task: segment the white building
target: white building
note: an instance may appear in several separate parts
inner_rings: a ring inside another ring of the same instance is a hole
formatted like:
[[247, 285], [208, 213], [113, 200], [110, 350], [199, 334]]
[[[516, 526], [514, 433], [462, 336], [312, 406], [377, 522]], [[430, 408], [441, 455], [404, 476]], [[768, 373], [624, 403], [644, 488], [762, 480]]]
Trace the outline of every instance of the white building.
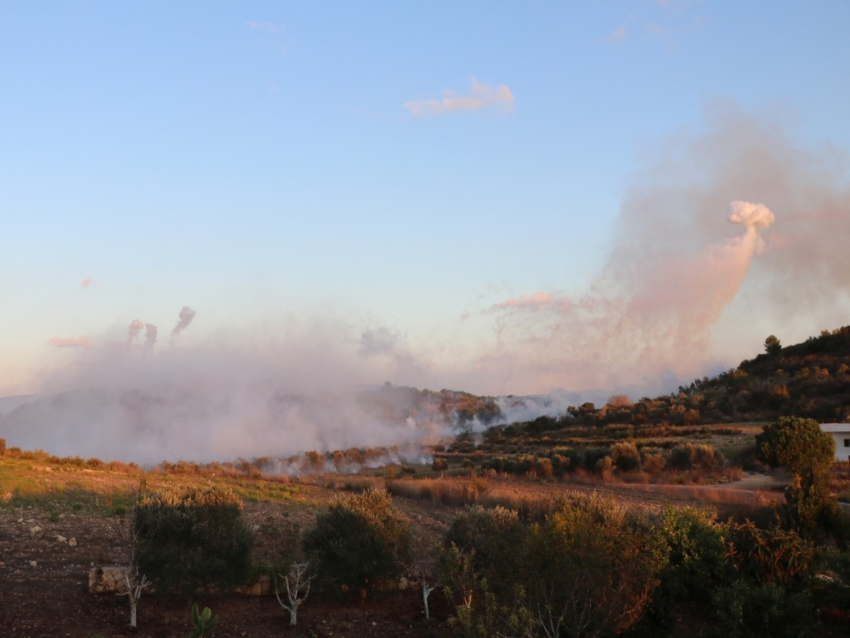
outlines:
[[831, 434], [835, 442], [836, 448], [836, 453], [835, 455], [836, 461], [846, 461], [850, 460], [850, 423], [831, 423], [827, 424], [820, 424], [822, 431]]

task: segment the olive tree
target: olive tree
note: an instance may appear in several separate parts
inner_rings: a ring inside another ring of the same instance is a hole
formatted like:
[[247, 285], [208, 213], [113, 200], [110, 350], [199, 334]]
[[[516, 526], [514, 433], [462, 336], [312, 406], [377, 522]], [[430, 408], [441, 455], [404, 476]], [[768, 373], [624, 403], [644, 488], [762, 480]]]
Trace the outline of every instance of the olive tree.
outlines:
[[174, 593], [188, 597], [203, 588], [227, 589], [243, 584], [250, 575], [253, 544], [253, 533], [242, 515], [243, 503], [230, 489], [212, 486], [204, 488], [191, 487], [183, 489], [171, 488], [145, 495], [134, 511], [135, 534], [147, 543], [147, 549], [140, 559], [139, 568], [152, 581], [158, 592]]

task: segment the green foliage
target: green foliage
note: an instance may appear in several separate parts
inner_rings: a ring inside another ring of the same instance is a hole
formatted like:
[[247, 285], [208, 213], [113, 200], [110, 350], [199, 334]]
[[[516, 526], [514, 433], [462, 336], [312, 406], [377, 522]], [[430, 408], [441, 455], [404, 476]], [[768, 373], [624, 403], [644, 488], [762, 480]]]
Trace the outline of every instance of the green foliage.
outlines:
[[755, 523], [749, 520], [741, 524], [730, 522], [726, 525], [723, 534], [723, 539], [727, 549], [727, 560], [736, 572], [757, 584], [763, 585], [778, 584], [784, 586], [791, 586], [797, 584], [811, 573], [814, 556], [813, 546], [796, 532], [776, 527], [767, 530], [758, 528]]
[[831, 435], [822, 431], [816, 420], [794, 417], [781, 417], [778, 421], [765, 425], [762, 433], [756, 437], [758, 459], [770, 465], [783, 467], [794, 473], [795, 478], [785, 495], [795, 523], [805, 530], [812, 531], [816, 526], [822, 511], [833, 502], [829, 486], [829, 471], [834, 460], [835, 443]]
[[600, 636], [624, 630], [639, 620], [650, 601], [665, 559], [663, 548], [646, 519], [631, 512], [610, 498], [581, 495], [562, 500], [543, 523], [526, 528], [514, 513], [507, 510], [474, 510], [461, 514], [450, 528], [438, 553], [438, 565], [449, 594], [457, 604], [455, 626], [460, 636]]
[[250, 575], [253, 535], [242, 515], [242, 503], [231, 490], [212, 486], [205, 488], [190, 487], [183, 490], [169, 489], [146, 495], [134, 510], [134, 523], [138, 535], [148, 546], [140, 561], [140, 570], [152, 581], [159, 592], [190, 596], [202, 588], [216, 588], [227, 589], [243, 584]]
[[516, 580], [525, 568], [525, 558], [522, 551], [529, 529], [520, 522], [516, 512], [502, 507], [487, 509], [477, 506], [463, 512], [456, 517], [443, 537], [442, 551], [438, 553], [438, 566], [443, 582], [451, 582], [456, 571], [456, 565], [445, 553], [453, 547], [470, 561], [470, 569], [480, 578], [484, 578], [498, 588], [507, 588], [510, 582]]
[[715, 520], [716, 514], [712, 511], [688, 506], [674, 507], [669, 505], [663, 510], [658, 532], [667, 560], [661, 576], [661, 593], [672, 600], [682, 600], [703, 597], [711, 584], [719, 581], [723, 574], [725, 549], [722, 538], [722, 530]]
[[744, 580], [737, 580], [730, 585], [718, 588], [712, 595], [712, 607], [716, 628], [714, 635], [720, 638], [803, 638], [814, 635], [813, 627], [815, 623], [814, 609], [810, 596], [804, 592], [790, 592], [775, 583], [763, 586], [757, 585]]
[[776, 336], [770, 335], [765, 339], [764, 346], [765, 353], [769, 355], [776, 355], [781, 352], [782, 348], [780, 341]]
[[400, 574], [403, 563], [409, 562], [411, 555], [411, 538], [408, 519], [393, 505], [390, 495], [384, 489], [370, 489], [361, 494], [338, 497], [327, 510], [317, 515], [315, 526], [305, 533], [304, 548], [317, 572], [319, 586], [327, 591], [341, 595], [348, 593], [365, 595], [371, 590], [380, 589], [392, 584]]
[[197, 604], [193, 604], [192, 611], [193, 631], [188, 638], [202, 638], [210, 633], [218, 621], [218, 616], [212, 616], [211, 608], [205, 607], [202, 612], [199, 612]]
[[782, 417], [777, 421], [764, 426], [763, 432], [756, 437], [760, 460], [774, 467], [781, 466], [800, 476], [826, 472], [833, 464], [835, 452], [835, 444], [831, 435], [822, 431], [816, 420], [793, 417]]
[[526, 588], [533, 608], [545, 610], [538, 618], [545, 635], [592, 636], [621, 632], [638, 622], [652, 599], [665, 560], [663, 548], [647, 521], [611, 498], [594, 495], [582, 495], [563, 500], [545, 522], [532, 528], [528, 552], [530, 578]]
[[638, 471], [641, 469], [641, 459], [640, 454], [635, 444], [631, 442], [615, 443], [611, 449], [611, 457], [618, 470], [625, 472]]

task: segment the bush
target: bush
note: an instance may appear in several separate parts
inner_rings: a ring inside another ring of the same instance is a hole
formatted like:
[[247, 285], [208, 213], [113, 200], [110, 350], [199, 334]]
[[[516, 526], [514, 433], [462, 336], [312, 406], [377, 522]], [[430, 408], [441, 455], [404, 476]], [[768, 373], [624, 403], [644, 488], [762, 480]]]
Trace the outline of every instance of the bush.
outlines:
[[618, 470], [625, 472], [639, 471], [641, 468], [641, 461], [640, 454], [635, 444], [630, 442], [615, 443], [611, 449], [611, 457]]
[[805, 593], [791, 593], [776, 584], [759, 586], [739, 579], [728, 586], [716, 589], [712, 597], [712, 606], [716, 623], [716, 636], [724, 638], [801, 638], [814, 635], [814, 610], [810, 597]]
[[611, 498], [581, 495], [562, 501], [544, 524], [532, 528], [528, 546], [528, 573], [533, 575], [527, 582], [528, 598], [532, 609], [547, 611], [537, 616], [543, 633], [547, 636], [588, 636], [607, 635], [624, 631], [639, 621], [651, 601], [664, 561], [663, 548], [646, 520], [631, 512]]
[[781, 417], [778, 421], [764, 426], [763, 432], [756, 437], [759, 460], [775, 467], [782, 466], [795, 474], [794, 480], [786, 493], [786, 499], [795, 523], [805, 531], [812, 532], [816, 527], [823, 510], [834, 502], [829, 486], [829, 471], [834, 460], [835, 444], [831, 435], [822, 431], [816, 420], [793, 417]]
[[201, 589], [216, 588], [227, 590], [244, 583], [250, 575], [253, 534], [242, 516], [243, 504], [231, 490], [215, 487], [202, 488], [168, 489], [145, 496], [134, 510], [134, 523], [137, 533], [147, 547], [140, 560], [140, 571], [150, 579], [159, 593], [172, 593], [188, 597]]
[[[444, 552], [453, 546], [457, 548], [461, 554], [471, 557], [471, 568], [480, 577], [486, 578], [497, 588], [504, 588], [509, 583], [517, 580], [523, 570], [525, 559], [522, 551], [527, 534], [527, 527], [520, 522], [517, 512], [501, 507], [487, 509], [477, 506], [461, 513], [454, 520], [444, 536], [442, 545]], [[451, 574], [443, 573], [444, 582], [451, 582]]]
[[347, 495], [334, 499], [327, 511], [317, 515], [315, 526], [305, 533], [304, 547], [318, 576], [318, 585], [326, 591], [340, 595], [349, 594], [367, 595], [369, 591], [389, 587], [400, 574], [403, 564], [411, 559], [411, 538], [408, 519], [392, 503], [391, 497], [385, 490], [372, 488], [358, 495]]

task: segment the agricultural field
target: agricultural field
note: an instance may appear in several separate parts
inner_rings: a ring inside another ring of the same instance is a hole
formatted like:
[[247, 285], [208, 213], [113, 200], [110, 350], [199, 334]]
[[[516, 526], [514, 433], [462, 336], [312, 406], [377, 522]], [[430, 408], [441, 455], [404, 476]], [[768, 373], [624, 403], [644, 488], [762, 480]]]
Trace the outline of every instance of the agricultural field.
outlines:
[[[420, 585], [414, 567], [429, 563], [433, 546], [438, 544], [457, 514], [475, 505], [512, 508], [528, 521], [543, 521], [564, 493], [606, 493], [635, 511], [659, 512], [668, 503], [710, 504], [726, 516], [745, 517], [748, 511], [782, 499], [783, 477], [714, 468], [677, 469], [652, 475], [641, 470], [609, 473], [582, 468], [556, 476], [530, 468], [525, 473], [496, 471], [493, 461], [511, 452], [497, 443], [488, 449], [489, 434], [479, 450], [464, 452], [464, 441], [452, 443], [434, 455], [433, 465], [393, 465], [352, 474], [275, 475], [262, 472], [254, 466], [170, 464], [146, 470], [127, 464], [52, 457], [43, 452], [7, 450], [0, 460], [0, 626], [9, 628], [11, 636], [69, 636], [75, 638], [131, 636], [185, 636], [192, 630], [189, 603], [153, 594], [144, 596], [139, 605], [139, 628], [133, 631], [127, 624], [127, 599], [110, 593], [88, 593], [88, 571], [93, 567], [120, 564], [122, 559], [113, 519], [128, 516], [133, 506], [133, 495], [143, 481], [149, 490], [217, 485], [231, 490], [245, 502], [244, 515], [256, 535], [255, 560], [274, 553], [273, 538], [263, 532], [276, 521], [308, 529], [336, 496], [376, 487], [386, 488], [399, 509], [410, 522], [413, 559], [404, 576], [405, 589], [396, 588], [362, 600], [342, 602], [315, 593], [304, 605], [296, 628], [287, 627], [286, 614], [272, 595], [254, 596], [238, 593], [199, 594], [196, 600], [220, 618], [214, 636], [452, 636], [448, 621], [456, 611], [439, 589], [430, 598], [431, 619], [425, 620]], [[714, 433], [710, 427], [653, 432], [645, 443], [653, 449], [712, 444], [732, 458], [751, 445], [755, 426], [723, 427]], [[516, 439], [524, 452], [513, 456], [520, 460], [538, 445], [552, 446], [553, 451], [579, 438], [594, 449], [622, 438], [614, 427], [595, 432], [580, 430], [559, 438], [548, 432]], [[681, 627], [704, 625], [707, 611], [682, 609], [676, 616]]]

